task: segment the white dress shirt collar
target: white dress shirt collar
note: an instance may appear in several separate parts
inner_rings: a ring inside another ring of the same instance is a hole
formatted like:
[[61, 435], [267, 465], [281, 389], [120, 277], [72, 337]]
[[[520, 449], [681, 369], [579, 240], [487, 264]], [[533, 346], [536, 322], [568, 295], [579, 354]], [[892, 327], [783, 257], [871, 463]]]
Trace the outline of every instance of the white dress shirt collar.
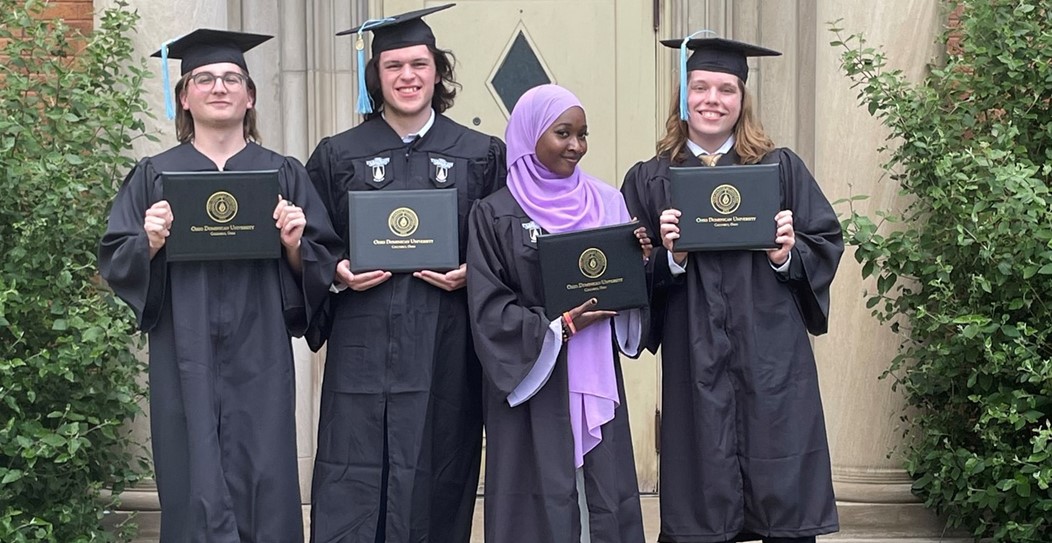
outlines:
[[686, 143], [692, 154], [695, 156], [713, 154], [725, 154], [733, 148], [735, 141], [733, 133], [715, 153], [710, 153], [692, 141], [688, 139]]
[[[435, 116], [435, 112], [433, 108], [430, 111], [430, 115], [427, 121], [418, 132], [409, 134], [401, 138], [404, 143], [411, 143], [415, 140], [424, 136], [434, 124]], [[382, 117], [386, 120], [386, 116], [382, 114]]]

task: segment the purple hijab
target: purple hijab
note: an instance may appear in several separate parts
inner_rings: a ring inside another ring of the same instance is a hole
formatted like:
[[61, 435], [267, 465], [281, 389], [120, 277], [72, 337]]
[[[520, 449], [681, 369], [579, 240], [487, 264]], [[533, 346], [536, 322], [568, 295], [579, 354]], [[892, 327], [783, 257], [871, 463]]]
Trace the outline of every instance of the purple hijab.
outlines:
[[[622, 222], [620, 209], [608, 209], [605, 194], [614, 189], [576, 168], [571, 176], [563, 178], [552, 172], [537, 160], [535, 152], [537, 142], [558, 117], [572, 107], [582, 107], [579, 101], [570, 91], [555, 85], [542, 85], [528, 90], [518, 101], [510, 117], [506, 133], [508, 175], [507, 184], [514, 198], [530, 218], [548, 232], [558, 233]], [[572, 337], [567, 344], [567, 362], [570, 422], [574, 441], [575, 468], [583, 466], [584, 456], [602, 440], [601, 426], [614, 418], [615, 409], [620, 403], [614, 369], [611, 328], [607, 320], [593, 324]]]

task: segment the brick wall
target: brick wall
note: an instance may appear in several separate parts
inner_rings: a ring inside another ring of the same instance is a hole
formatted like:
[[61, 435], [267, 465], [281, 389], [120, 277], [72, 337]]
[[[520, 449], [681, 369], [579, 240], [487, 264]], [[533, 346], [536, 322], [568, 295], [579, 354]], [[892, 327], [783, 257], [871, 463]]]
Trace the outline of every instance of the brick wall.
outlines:
[[93, 29], [93, 17], [94, 9], [92, 0], [50, 0], [43, 14], [45, 18], [52, 18], [63, 19], [70, 26], [78, 30], [83, 34], [89, 34]]
[[[94, 28], [94, 8], [92, 0], [49, 0], [42, 14], [42, 19], [62, 19], [69, 26], [84, 35], [89, 34]], [[6, 40], [0, 39], [0, 51], [6, 44]], [[0, 62], [5, 58], [0, 52]]]
[[947, 44], [947, 53], [954, 55], [961, 54], [960, 44], [961, 36], [959, 32], [960, 20], [963, 10], [963, 6], [957, 6], [949, 15], [948, 22], [948, 26], [951, 30]]
[[[69, 26], [82, 35], [86, 35], [94, 30], [94, 8], [92, 0], [49, 0], [41, 14], [43, 19], [47, 20], [54, 19], [61, 19]], [[2, 53], [7, 44], [6, 40], [0, 38], [0, 62], [6, 62], [7, 57]], [[74, 51], [79, 51], [80, 47], [75, 40], [74, 44]], [[2, 75], [0, 75], [0, 83], [2, 83]]]

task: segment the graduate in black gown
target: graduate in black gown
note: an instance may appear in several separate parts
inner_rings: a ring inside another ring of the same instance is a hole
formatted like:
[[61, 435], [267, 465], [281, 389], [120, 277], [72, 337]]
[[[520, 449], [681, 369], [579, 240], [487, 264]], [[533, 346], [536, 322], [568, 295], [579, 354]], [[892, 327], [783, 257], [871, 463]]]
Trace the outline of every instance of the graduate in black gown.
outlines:
[[[483, 367], [487, 443], [485, 501], [485, 540], [489, 543], [643, 542], [644, 537], [625, 395], [617, 346], [632, 357], [640, 353], [643, 310], [612, 312], [591, 310], [594, 298], [554, 320], [547, 319], [536, 241], [538, 233], [555, 233], [628, 222], [630, 218], [619, 191], [581, 171], [577, 164], [587, 150], [587, 125], [583, 108], [572, 93], [555, 85], [542, 85], [525, 92], [510, 115], [506, 136], [508, 147], [508, 187], [479, 202], [472, 212], [468, 251], [468, 297], [475, 344]], [[649, 250], [649, 238], [640, 241]]]
[[[308, 337], [315, 349], [328, 339], [312, 491], [311, 536], [316, 543], [383, 542], [468, 542], [477, 488], [482, 438], [481, 371], [471, 343], [463, 267], [444, 273], [428, 270], [396, 274], [383, 270], [352, 273], [347, 259], [339, 263], [326, 326], [318, 326]], [[321, 140], [306, 166], [340, 235], [347, 236], [347, 191], [456, 190], [459, 211], [460, 261], [464, 262], [468, 213], [473, 202], [504, 184], [504, 145], [500, 140], [463, 127], [442, 114], [453, 104], [454, 86], [451, 55], [437, 48], [431, 28], [420, 18], [448, 4], [364, 24], [365, 30], [373, 32], [372, 57], [366, 67], [365, 121], [354, 129]]]
[[[182, 59], [181, 78], [174, 87], [179, 106], [176, 127], [180, 145], [139, 162], [125, 180], [113, 204], [99, 256], [101, 275], [133, 311], [149, 339], [150, 417], [154, 466], [161, 507], [161, 542], [287, 543], [304, 539], [296, 458], [294, 370], [290, 336], [302, 335], [326, 296], [341, 247], [302, 164], [259, 146], [255, 118], [255, 91], [242, 52], [271, 37], [201, 29], [165, 46], [169, 57]], [[281, 195], [275, 194], [274, 223], [260, 227], [279, 227], [283, 257], [273, 260], [168, 261], [164, 242], [179, 220], [162, 194], [161, 171], [219, 171], [278, 170]]]
[[[766, 542], [814, 542], [814, 536], [838, 531], [826, 434], [815, 362], [808, 335], [826, 333], [829, 314], [829, 291], [843, 248], [841, 229], [832, 208], [801, 158], [788, 149], [775, 147], [754, 116], [746, 86], [747, 56], [778, 55], [770, 50], [718, 38], [663, 41], [668, 47], [684, 46], [694, 51], [682, 69], [685, 90], [675, 93], [665, 136], [658, 144], [657, 156], [630, 169], [621, 188], [629, 209], [661, 243], [648, 263], [652, 317], [649, 349], [662, 348], [662, 408], [660, 476], [661, 542], [703, 543], [762, 539]], [[678, 235], [679, 210], [670, 209], [668, 186], [669, 166], [701, 166], [712, 161], [715, 166], [764, 163], [780, 164], [781, 211], [775, 216], [777, 249], [767, 251], [671, 252]]]

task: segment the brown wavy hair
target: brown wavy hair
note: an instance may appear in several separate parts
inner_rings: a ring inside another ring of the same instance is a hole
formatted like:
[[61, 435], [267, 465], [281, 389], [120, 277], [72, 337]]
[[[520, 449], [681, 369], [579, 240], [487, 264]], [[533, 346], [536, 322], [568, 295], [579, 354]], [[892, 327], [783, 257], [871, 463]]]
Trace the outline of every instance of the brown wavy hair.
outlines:
[[[174, 90], [176, 98], [176, 110], [175, 123], [177, 140], [181, 143], [188, 143], [193, 141], [195, 133], [193, 118], [189, 110], [181, 107], [180, 101], [193, 74], [187, 73], [176, 84]], [[261, 140], [257, 126], [256, 117], [256, 85], [246, 70], [242, 72], [246, 79], [246, 87], [253, 104], [252, 108], [247, 109], [243, 122], [243, 134], [246, 141], [260, 142]]]
[[[755, 112], [751, 95], [742, 81], [738, 78], [738, 86], [742, 96], [742, 103], [740, 115], [734, 129], [735, 142], [734, 148], [742, 164], [756, 164], [768, 153], [775, 148], [775, 144], [766, 134]], [[656, 150], [657, 156], [667, 158], [674, 164], [681, 164], [687, 157], [686, 142], [689, 134], [688, 123], [680, 119], [680, 93], [678, 84], [674, 86], [669, 115], [665, 124], [667, 133], [657, 144]]]
[[[435, 112], [440, 114], [452, 107], [458, 90], [462, 87], [455, 79], [454, 68], [456, 59], [451, 51], [439, 49], [431, 45], [427, 45], [428, 50], [432, 53], [438, 78], [435, 87], [431, 105]], [[384, 107], [384, 100], [379, 75], [379, 55], [375, 55], [366, 63], [366, 87], [373, 104], [373, 112], [365, 116], [365, 120], [369, 120], [382, 114]]]

